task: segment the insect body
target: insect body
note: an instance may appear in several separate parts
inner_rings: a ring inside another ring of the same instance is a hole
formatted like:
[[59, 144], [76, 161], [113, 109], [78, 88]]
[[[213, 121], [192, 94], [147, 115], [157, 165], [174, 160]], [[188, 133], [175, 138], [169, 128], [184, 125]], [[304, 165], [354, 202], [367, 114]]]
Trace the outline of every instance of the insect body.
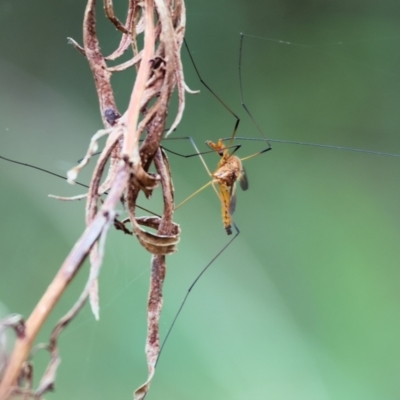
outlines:
[[[199, 157], [208, 174], [212, 179], [203, 186], [197, 190], [175, 207], [176, 210], [206, 188], [211, 185], [220, 199], [222, 207], [222, 218], [225, 229], [228, 235], [232, 234], [232, 214], [234, 213], [236, 205], [236, 182], [239, 181], [242, 190], [247, 190], [249, 186], [246, 172], [242, 162], [262, 154], [272, 149], [266, 139], [248, 138], [239, 137], [244, 140], [256, 140], [268, 143], [268, 147], [253, 154], [240, 158], [233, 154], [242, 146], [240, 145], [232, 145], [233, 140], [240, 138], [235, 137], [237, 125], [236, 123], [235, 129], [231, 137], [217, 140], [219, 142], [206, 141], [207, 146], [217, 153], [221, 158], [215, 171], [211, 173], [202, 155], [210, 152], [200, 152], [192, 137], [176, 138], [177, 139], [189, 139], [196, 152], [195, 154], [183, 155], [176, 152], [171, 153], [187, 158], [195, 156]], [[223, 145], [225, 140], [230, 141], [228, 146]], [[219, 192], [216, 188], [217, 184], [219, 188]], [[230, 148], [234, 150], [229, 152]]]
[[[217, 152], [221, 157], [217, 170], [213, 173], [211, 175], [213, 179], [212, 184], [216, 183], [219, 187], [219, 195], [222, 207], [222, 217], [225, 229], [228, 234], [232, 234], [231, 223], [231, 216], [235, 209], [236, 203], [235, 186], [238, 179], [243, 190], [248, 190], [248, 182], [244, 168], [239, 157], [229, 153], [222, 140], [220, 139], [217, 144], [211, 141], [207, 141], [206, 143], [209, 147]], [[235, 150], [239, 147], [235, 147]]]

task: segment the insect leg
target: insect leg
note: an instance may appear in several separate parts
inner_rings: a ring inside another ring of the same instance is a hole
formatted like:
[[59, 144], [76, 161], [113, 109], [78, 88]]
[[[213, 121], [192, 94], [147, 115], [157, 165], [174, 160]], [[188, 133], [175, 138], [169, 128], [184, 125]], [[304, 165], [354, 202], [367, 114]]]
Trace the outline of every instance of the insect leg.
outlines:
[[235, 234], [217, 253], [210, 261], [200, 272], [188, 289], [174, 317], [165, 337], [162, 343], [158, 357], [155, 365], [157, 365], [159, 361], [162, 352], [170, 335], [173, 328], [186, 302], [188, 297], [192, 290], [199, 280], [203, 275], [209, 268], [225, 251], [232, 243], [236, 239], [240, 233], [240, 231], [237, 226], [233, 222], [233, 226], [235, 230]]
[[[0, 159], [2, 159], [6, 161], [26, 167], [38, 170], [39, 171], [49, 174], [61, 179], [66, 180], [67, 180], [67, 177], [58, 174], [45, 169], [31, 164], [22, 162], [8, 158], [5, 157], [0, 155]], [[147, 209], [136, 204], [136, 207], [144, 211], [156, 216], [160, 216], [158, 214], [153, 212], [153, 211]], [[76, 181], [75, 180], [75, 184], [86, 188], [89, 188], [89, 186], [80, 182]], [[107, 191], [106, 193], [103, 194], [107, 194]]]
[[190, 50], [188, 45], [186, 39], [184, 39], [184, 43], [188, 53], [193, 66], [198, 77], [198, 78], [203, 85], [220, 103], [235, 119], [236, 120], [234, 126], [233, 131], [231, 135], [230, 140], [228, 147], [230, 147], [231, 146], [234, 139], [240, 123], [240, 119], [238, 115], [219, 97], [203, 79], [198, 69]]
[[[214, 153], [216, 152], [213, 150], [204, 152], [200, 152], [193, 138], [191, 137], [183, 137], [181, 138], [171, 138], [166, 140], [175, 140], [184, 139], [189, 140], [196, 151], [196, 153], [188, 155], [185, 155], [175, 152], [172, 151], [172, 155], [173, 154], [186, 158], [197, 156], [199, 157], [209, 176], [212, 177], [212, 174], [207, 165], [201, 154]], [[204, 189], [212, 184], [213, 188], [219, 198], [220, 196], [214, 185], [212, 180], [211, 180], [184, 200], [178, 205], [174, 208], [177, 209], [194, 197]], [[168, 150], [164, 148], [165, 150], [170, 151]]]

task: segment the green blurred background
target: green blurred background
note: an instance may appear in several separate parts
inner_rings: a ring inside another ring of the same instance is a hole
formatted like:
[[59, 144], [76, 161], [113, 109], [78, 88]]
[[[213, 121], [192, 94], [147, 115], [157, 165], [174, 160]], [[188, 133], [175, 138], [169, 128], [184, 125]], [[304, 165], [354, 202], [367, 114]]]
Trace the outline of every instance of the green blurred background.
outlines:
[[[271, 152], [246, 162], [251, 190], [239, 193], [235, 219], [242, 233], [204, 275], [191, 294], [162, 355], [148, 399], [238, 399], [309, 400], [400, 399], [400, 276], [399, 159], [277, 143]], [[204, 79], [242, 118], [238, 136], [261, 137], [240, 105], [238, 73], [239, 31], [265, 39], [245, 38], [243, 53], [243, 84], [247, 104], [267, 137], [346, 146], [400, 154], [399, 128], [400, 124], [400, 3], [388, 0], [271, 1], [188, 0], [187, 5], [187, 40]], [[86, 150], [90, 137], [101, 125], [93, 80], [85, 59], [67, 44], [67, 35], [81, 42], [81, 25], [85, 1], [0, 0], [0, 97], [0, 154], [63, 174]], [[100, 283], [101, 320], [95, 323], [87, 307], [60, 338], [62, 361], [58, 374], [55, 393], [46, 395], [47, 399], [127, 399], [146, 378], [145, 354], [146, 310], [150, 256], [133, 239], [113, 231], [109, 236]], [[2, 239], [0, 243], [0, 296], [3, 312], [18, 312], [27, 317], [83, 229], [84, 202], [63, 203], [47, 198], [47, 194], [74, 195], [83, 191], [47, 174], [0, 161], [0, 206]], [[210, 188], [175, 213], [183, 231], [178, 253], [169, 257], [161, 331], [165, 333], [192, 280], [228, 240], [222, 226], [219, 200]], [[230, 136], [235, 120], [201, 85], [184, 50], [185, 80], [192, 89], [201, 89], [201, 95], [188, 96], [185, 117], [174, 136], [193, 136], [204, 150], [204, 140]], [[170, 157], [178, 203], [208, 180], [199, 160]], [[45, 341], [54, 323], [74, 302], [87, 277], [87, 264], [53, 313], [40, 338]], [[134, 77], [133, 70], [113, 79], [119, 108], [125, 110]], [[115, 46], [119, 37], [103, 17], [99, 17], [103, 51], [108, 54]], [[262, 147], [259, 142], [242, 142], [241, 155], [248, 155]], [[166, 146], [187, 153], [193, 152], [188, 142], [171, 142]], [[49, 356], [37, 354], [38, 377]], [[140, 203], [157, 211], [158, 193], [151, 204]], [[218, 159], [211, 154], [206, 160], [213, 169]], [[118, 15], [125, 16], [122, 1]], [[89, 179], [86, 171], [80, 181]]]

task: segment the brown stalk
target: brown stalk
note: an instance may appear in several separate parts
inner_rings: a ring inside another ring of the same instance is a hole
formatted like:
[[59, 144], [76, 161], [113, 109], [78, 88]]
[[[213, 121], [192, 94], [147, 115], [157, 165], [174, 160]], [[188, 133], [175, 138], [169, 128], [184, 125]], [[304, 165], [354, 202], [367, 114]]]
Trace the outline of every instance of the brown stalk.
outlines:
[[[180, 122], [184, 106], [184, 91], [188, 90], [184, 82], [180, 53], [185, 27], [185, 8], [182, 0], [145, 0], [139, 3], [135, 0], [128, 0], [128, 12], [125, 26], [114, 15], [112, 0], [105, 0], [105, 10], [109, 19], [122, 33], [120, 45], [110, 58], [118, 58], [132, 43], [133, 55], [130, 61], [113, 69], [107, 67], [106, 58], [102, 55], [96, 33], [95, 0], [88, 0], [84, 15], [83, 32], [83, 48], [70, 38], [71, 43], [86, 57], [93, 74], [105, 130], [98, 131], [93, 137], [86, 156], [80, 164], [68, 172], [68, 180], [73, 182], [79, 172], [87, 163], [97, 147], [97, 142], [100, 137], [107, 135], [106, 143], [94, 169], [87, 196], [86, 213], [86, 228], [25, 324], [21, 317], [11, 317], [0, 324], [0, 340], [4, 326], [13, 326], [17, 334], [16, 344], [9, 360], [1, 355], [8, 363], [0, 384], [0, 400], [4, 400], [14, 393], [23, 394], [26, 398], [33, 396], [39, 399], [47, 391], [53, 388], [60, 357], [58, 352], [57, 341], [61, 332], [77, 314], [89, 298], [95, 318], [99, 319], [99, 306], [97, 280], [102, 262], [107, 231], [112, 224], [126, 233], [130, 233], [123, 223], [116, 219], [116, 206], [123, 198], [135, 234], [142, 246], [153, 254], [148, 305], [148, 333], [146, 350], [149, 374], [147, 380], [135, 393], [135, 398], [142, 399], [148, 391], [160, 350], [159, 323], [162, 305], [162, 288], [166, 270], [165, 256], [174, 252], [179, 241], [180, 229], [172, 220], [174, 207], [172, 178], [166, 156], [159, 147], [165, 128], [169, 102], [176, 85], [178, 89], [179, 108], [172, 129]], [[36, 391], [32, 390], [33, 365], [26, 363], [37, 334], [58, 300], [78, 271], [88, 255], [90, 255], [91, 267], [86, 285], [76, 303], [54, 328], [48, 345], [39, 345], [50, 352], [50, 362]], [[117, 109], [111, 84], [111, 76], [114, 71], [125, 69], [134, 64], [138, 71], [127, 110], [122, 116]], [[163, 193], [164, 209], [162, 217], [136, 217], [135, 213], [137, 197], [141, 189], [148, 198], [160, 181]], [[138, 51], [136, 35], [144, 31], [144, 45], [142, 50]], [[147, 173], [153, 159], [158, 174]], [[110, 165], [107, 177], [102, 181], [107, 161]], [[143, 144], [139, 148], [139, 137], [147, 131]], [[27, 385], [17, 386], [18, 377], [23, 378]], [[108, 191], [106, 199], [101, 203], [100, 196]], [[144, 227], [155, 229], [156, 233], [148, 232]]]
[[[166, 265], [165, 254], [159, 254], [152, 257], [150, 284], [148, 303], [148, 327], [146, 347], [146, 354], [148, 366], [148, 377], [145, 383], [140, 386], [134, 393], [134, 400], [142, 400], [146, 395], [150, 387], [150, 384], [155, 372], [155, 368], [160, 351], [159, 323], [163, 301], [162, 290], [166, 272]], [[154, 159], [156, 168], [161, 177], [161, 181], [163, 189], [164, 205], [164, 210], [162, 219], [157, 233], [160, 235], [172, 235], [174, 231], [174, 227], [172, 219], [174, 209], [173, 202], [173, 186], [167, 158], [160, 148]]]

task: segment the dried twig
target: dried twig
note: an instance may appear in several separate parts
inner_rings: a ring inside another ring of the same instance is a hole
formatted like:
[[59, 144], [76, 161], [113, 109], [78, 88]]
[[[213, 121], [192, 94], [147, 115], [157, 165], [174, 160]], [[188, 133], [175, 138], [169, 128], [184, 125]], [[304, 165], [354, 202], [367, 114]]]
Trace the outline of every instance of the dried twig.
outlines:
[[[102, 136], [107, 136], [107, 140], [95, 167], [87, 195], [86, 216], [87, 227], [25, 324], [19, 319], [17, 325], [23, 327], [18, 333], [15, 347], [0, 385], [0, 400], [7, 399], [12, 392], [40, 397], [47, 391], [53, 388], [57, 367], [60, 361], [57, 345], [59, 335], [81, 309], [89, 295], [95, 318], [99, 317], [97, 279], [103, 257], [104, 244], [108, 227], [113, 224], [125, 232], [129, 232], [123, 223], [116, 220], [116, 206], [122, 198], [126, 204], [133, 230], [142, 245], [153, 254], [151, 280], [148, 307], [148, 336], [146, 348], [149, 372], [148, 380], [136, 392], [135, 397], [141, 399], [147, 392], [154, 370], [159, 351], [159, 336], [158, 325], [162, 304], [162, 286], [165, 275], [165, 255], [174, 252], [179, 239], [179, 226], [172, 221], [173, 208], [173, 186], [167, 158], [160, 150], [160, 142], [165, 128], [169, 102], [174, 88], [178, 88], [179, 109], [170, 131], [180, 122], [184, 106], [184, 92], [187, 88], [184, 82], [180, 54], [185, 25], [185, 8], [182, 0], [145, 0], [139, 3], [135, 0], [128, 0], [127, 20], [124, 25], [114, 16], [112, 0], [105, 0], [106, 14], [122, 35], [119, 47], [107, 58], [102, 55], [96, 33], [95, 0], [88, 0], [84, 16], [83, 47], [71, 39], [71, 43], [87, 58], [94, 77], [102, 117], [105, 128], [94, 135], [86, 157], [79, 165], [69, 172], [68, 179], [73, 182], [81, 169], [87, 164], [97, 145], [97, 140]], [[32, 365], [25, 364], [37, 334], [47, 317], [89, 253], [91, 261], [91, 269], [87, 283], [78, 301], [54, 328], [49, 345], [43, 346], [50, 351], [51, 360], [37, 390], [33, 392], [31, 388]], [[127, 110], [121, 115], [116, 106], [110, 78], [114, 71], [126, 69], [133, 64], [138, 71]], [[162, 217], [136, 217], [135, 212], [137, 197], [141, 189], [148, 198], [160, 182], [163, 193], [164, 212]], [[134, 50], [130, 62], [112, 68], [107, 67], [106, 59], [116, 59], [126, 51], [130, 44]], [[136, 36], [144, 31], [144, 45], [142, 50], [138, 51]], [[18, 375], [25, 376], [28, 387], [16, 386]], [[154, 159], [157, 174], [147, 173]], [[101, 183], [108, 160], [110, 165], [107, 178]], [[147, 131], [143, 144], [139, 148], [139, 136]], [[145, 226], [158, 230], [154, 234], [140, 227]], [[100, 207], [100, 196], [107, 192], [107, 196]]]
[[[148, 377], [145, 383], [138, 388], [134, 394], [135, 400], [143, 399], [149, 389], [151, 381], [155, 372], [155, 368], [160, 350], [159, 327], [159, 321], [163, 302], [162, 291], [163, 284], [166, 272], [165, 255], [163, 254], [153, 255], [152, 262], [150, 285], [148, 304], [148, 327], [146, 347], [146, 352], [148, 367]], [[157, 170], [160, 175], [163, 188], [164, 206], [163, 218], [158, 229], [158, 234], [169, 236], [174, 232], [175, 228], [172, 221], [173, 209], [173, 188], [171, 176], [167, 159], [164, 152], [159, 149], [157, 154], [154, 160]]]

